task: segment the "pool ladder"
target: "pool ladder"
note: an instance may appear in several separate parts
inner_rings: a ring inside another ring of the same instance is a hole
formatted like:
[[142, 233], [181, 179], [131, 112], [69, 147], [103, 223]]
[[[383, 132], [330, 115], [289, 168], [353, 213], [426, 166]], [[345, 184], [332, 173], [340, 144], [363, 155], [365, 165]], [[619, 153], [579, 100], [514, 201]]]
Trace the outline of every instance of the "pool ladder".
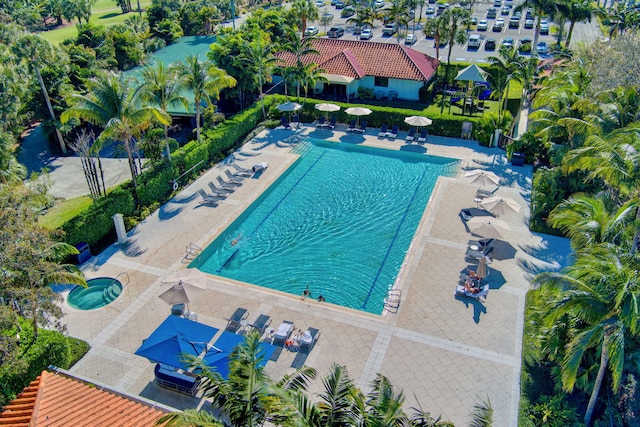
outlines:
[[291, 151], [292, 153], [297, 154], [301, 156], [310, 150], [313, 146], [311, 142], [306, 139], [304, 139], [294, 146]]

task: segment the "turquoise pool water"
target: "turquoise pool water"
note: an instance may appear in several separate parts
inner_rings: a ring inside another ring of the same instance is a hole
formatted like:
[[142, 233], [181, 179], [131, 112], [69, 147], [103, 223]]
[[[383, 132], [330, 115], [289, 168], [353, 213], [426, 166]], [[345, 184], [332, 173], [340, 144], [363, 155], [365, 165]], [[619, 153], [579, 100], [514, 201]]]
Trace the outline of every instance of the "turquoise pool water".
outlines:
[[77, 286], [67, 295], [67, 303], [72, 307], [79, 310], [91, 310], [106, 306], [118, 298], [121, 293], [123, 288], [121, 282], [116, 279], [107, 277], [101, 277], [87, 280], [87, 287]]
[[376, 314], [382, 314], [385, 294], [396, 279], [438, 176], [454, 176], [459, 165], [457, 160], [415, 153], [386, 150], [343, 143], [333, 143], [312, 139], [297, 147], [303, 154], [290, 168], [207, 248], [199, 258], [190, 265], [205, 272], [297, 295], [309, 288], [312, 299], [321, 295], [329, 302]]

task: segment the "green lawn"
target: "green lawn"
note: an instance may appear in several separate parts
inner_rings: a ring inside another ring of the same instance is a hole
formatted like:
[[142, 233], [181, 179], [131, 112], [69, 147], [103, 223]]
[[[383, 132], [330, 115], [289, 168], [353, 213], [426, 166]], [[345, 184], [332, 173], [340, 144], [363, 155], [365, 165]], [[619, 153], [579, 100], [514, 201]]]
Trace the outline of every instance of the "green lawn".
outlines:
[[[119, 23], [123, 23], [128, 17], [137, 13], [137, 11], [126, 14], [122, 14], [121, 10], [113, 0], [98, 0], [92, 10], [93, 13], [90, 21], [98, 24], [107, 26]], [[74, 24], [61, 28], [41, 33], [42, 36], [54, 44], [58, 44], [69, 38], [73, 38], [77, 36], [76, 21]], [[151, 0], [140, 0], [140, 4], [143, 9], [147, 6], [151, 4]], [[137, 8], [137, 3], [133, 2], [134, 8]]]
[[73, 199], [63, 200], [56, 202], [56, 205], [52, 208], [44, 215], [40, 217], [39, 221], [41, 225], [49, 229], [54, 230], [60, 227], [67, 221], [87, 209], [93, 202], [91, 198], [87, 196], [82, 196]]

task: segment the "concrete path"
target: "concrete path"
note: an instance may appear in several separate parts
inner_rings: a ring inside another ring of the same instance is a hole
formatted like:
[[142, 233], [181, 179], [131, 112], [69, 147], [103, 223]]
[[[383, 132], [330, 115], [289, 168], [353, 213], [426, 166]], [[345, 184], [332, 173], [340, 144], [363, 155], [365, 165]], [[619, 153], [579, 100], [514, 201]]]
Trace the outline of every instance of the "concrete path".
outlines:
[[[407, 409], [418, 406], [462, 426], [468, 424], [474, 404], [488, 396], [495, 410], [495, 426], [517, 426], [524, 304], [531, 277], [541, 271], [560, 269], [565, 263], [569, 248], [567, 240], [528, 232], [531, 167], [510, 167], [501, 150], [480, 147], [476, 142], [430, 136], [428, 144], [420, 145], [404, 143], [404, 133], [395, 141], [381, 140], [373, 128], [365, 135], [347, 135], [342, 128], [335, 131], [318, 131], [308, 126], [303, 133], [341, 143], [357, 143], [397, 150], [411, 150], [460, 159], [459, 177], [439, 179], [411, 245], [396, 284], [403, 294], [398, 312], [378, 316], [286, 294], [210, 275], [205, 297], [189, 305], [199, 321], [224, 330], [226, 319], [238, 306], [248, 309], [250, 322], [262, 313], [271, 316], [274, 328], [287, 318], [300, 328], [316, 327], [322, 335], [306, 361], [324, 377], [334, 363], [346, 365], [349, 375], [366, 391], [378, 372], [388, 376], [398, 390], [404, 389]], [[184, 270], [185, 246], [192, 242], [204, 248], [217, 236], [298, 158], [292, 146], [286, 142], [293, 131], [277, 130], [262, 133], [224, 162], [235, 161], [244, 168], [266, 161], [270, 166], [258, 179], [250, 179], [216, 208], [199, 207], [196, 191], [227, 169], [224, 163], [218, 164], [129, 233], [129, 242], [125, 247], [113, 246], [81, 267], [88, 277], [111, 276], [129, 279], [122, 296], [105, 308], [83, 313], [66, 307], [65, 322], [70, 334], [90, 342], [92, 350], [70, 371], [177, 408], [201, 407], [205, 402], [200, 396], [192, 398], [159, 388], [153, 380], [153, 363], [132, 354], [169, 314], [169, 307], [157, 296], [167, 287], [160, 282], [169, 272]], [[460, 272], [469, 268], [464, 256], [469, 235], [459, 216], [460, 209], [474, 207], [475, 186], [462, 179], [464, 169], [486, 168], [500, 175], [503, 184], [496, 193], [516, 200], [523, 207], [519, 214], [501, 217], [512, 228], [497, 245], [489, 277], [491, 289], [485, 303], [453, 296]], [[296, 353], [283, 350], [278, 361], [266, 364], [266, 372], [275, 380], [294, 370], [290, 366]], [[320, 380], [310, 386], [312, 395], [323, 390]]]

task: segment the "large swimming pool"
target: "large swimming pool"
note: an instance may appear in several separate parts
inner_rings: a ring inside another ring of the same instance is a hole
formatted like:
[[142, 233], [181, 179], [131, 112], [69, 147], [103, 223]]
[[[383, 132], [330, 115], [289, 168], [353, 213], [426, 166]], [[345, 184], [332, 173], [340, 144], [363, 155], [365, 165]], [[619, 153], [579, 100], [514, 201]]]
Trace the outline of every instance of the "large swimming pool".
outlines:
[[438, 177], [455, 175], [459, 165], [457, 160], [416, 153], [386, 150], [344, 143], [332, 143], [321, 140], [310, 139], [297, 148], [303, 154], [287, 171], [216, 239], [203, 252], [191, 265], [205, 272], [297, 295], [309, 289], [312, 299], [322, 295], [327, 302], [376, 314], [382, 313], [388, 288], [394, 283]]

